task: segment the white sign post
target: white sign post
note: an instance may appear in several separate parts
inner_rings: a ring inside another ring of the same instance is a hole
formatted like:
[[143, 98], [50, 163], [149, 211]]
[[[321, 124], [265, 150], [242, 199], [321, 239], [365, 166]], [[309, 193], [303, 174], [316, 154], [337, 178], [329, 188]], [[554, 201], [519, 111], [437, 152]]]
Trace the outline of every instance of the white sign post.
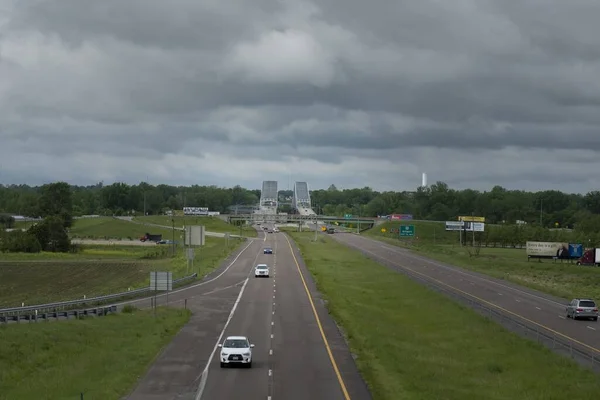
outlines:
[[190, 262], [193, 270], [193, 264], [195, 256], [195, 249], [192, 247], [191, 247], [186, 248], [186, 251], [187, 267], [187, 272], [189, 275], [189, 272]]
[[195, 252], [193, 246], [205, 246], [205, 226], [199, 225], [192, 226], [185, 226], [185, 243], [188, 247], [186, 251], [188, 271], [189, 272], [190, 262], [193, 271], [193, 265], [195, 257]]
[[156, 271], [152, 271], [150, 274], [150, 289], [154, 291], [154, 305], [155, 315], [156, 317], [157, 297], [157, 291], [167, 291], [167, 305], [168, 303], [168, 292], [172, 290], [172, 286], [173, 282], [172, 277], [172, 272]]

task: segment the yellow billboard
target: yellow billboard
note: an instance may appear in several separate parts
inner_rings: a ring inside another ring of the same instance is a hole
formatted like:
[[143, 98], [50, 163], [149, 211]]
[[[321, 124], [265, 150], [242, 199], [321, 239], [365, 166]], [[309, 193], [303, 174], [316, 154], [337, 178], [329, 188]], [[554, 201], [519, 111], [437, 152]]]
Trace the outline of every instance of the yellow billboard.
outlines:
[[458, 219], [458, 221], [469, 222], [475, 222], [484, 223], [485, 221], [485, 217], [467, 216], [459, 216]]

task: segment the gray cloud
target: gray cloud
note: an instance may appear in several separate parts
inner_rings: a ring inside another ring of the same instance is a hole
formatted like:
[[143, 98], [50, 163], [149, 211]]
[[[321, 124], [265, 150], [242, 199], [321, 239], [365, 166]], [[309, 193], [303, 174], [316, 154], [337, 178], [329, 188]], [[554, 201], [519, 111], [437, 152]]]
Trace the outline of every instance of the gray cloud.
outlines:
[[421, 172], [455, 186], [485, 189], [498, 184], [517, 189], [558, 189], [582, 192], [596, 189], [600, 182], [591, 172], [600, 168], [597, 154], [600, 149], [600, 51], [597, 44], [600, 3], [593, 1], [524, 0], [519, 2], [485, 0], [364, 2], [332, 0], [191, 1], [44, 0], [30, 1], [0, 0], [0, 182], [36, 184], [61, 179], [84, 185], [98, 180], [135, 182], [147, 178], [157, 183], [239, 185], [258, 188], [262, 180], [278, 179], [283, 189], [291, 179], [306, 180], [314, 189], [334, 183], [340, 187], [369, 186], [384, 190], [409, 190], [419, 185]]

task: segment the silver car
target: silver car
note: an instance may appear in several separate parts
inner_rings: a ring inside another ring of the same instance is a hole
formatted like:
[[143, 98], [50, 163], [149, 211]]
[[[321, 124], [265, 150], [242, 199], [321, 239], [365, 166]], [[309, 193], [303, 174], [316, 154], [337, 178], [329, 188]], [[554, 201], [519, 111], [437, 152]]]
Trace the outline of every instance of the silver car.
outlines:
[[597, 322], [599, 313], [597, 304], [593, 300], [589, 299], [573, 299], [570, 304], [566, 308], [566, 318], [572, 318], [575, 320], [579, 318], [590, 318]]

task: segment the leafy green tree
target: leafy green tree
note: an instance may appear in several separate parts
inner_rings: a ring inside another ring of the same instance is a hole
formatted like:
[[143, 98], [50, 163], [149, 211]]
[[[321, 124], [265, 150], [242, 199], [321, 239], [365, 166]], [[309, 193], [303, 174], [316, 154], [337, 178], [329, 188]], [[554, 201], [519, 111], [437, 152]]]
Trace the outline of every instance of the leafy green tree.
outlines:
[[41, 251], [42, 249], [40, 244], [36, 237], [30, 233], [19, 230], [17, 230], [10, 232], [5, 232], [2, 236], [0, 242], [0, 252], [16, 252], [37, 253]]
[[40, 190], [39, 207], [41, 217], [59, 217], [63, 222], [65, 228], [71, 227], [73, 220], [73, 201], [71, 188], [67, 182], [57, 182], [51, 184], [43, 185]]
[[59, 216], [51, 216], [45, 218], [45, 219], [29, 228], [28, 233], [35, 237], [40, 244], [43, 251], [58, 252], [66, 252], [70, 251], [71, 243], [63, 221]]
[[14, 227], [15, 221], [14, 217], [8, 214], [0, 214], [0, 226], [4, 228], [5, 229], [11, 229]]

